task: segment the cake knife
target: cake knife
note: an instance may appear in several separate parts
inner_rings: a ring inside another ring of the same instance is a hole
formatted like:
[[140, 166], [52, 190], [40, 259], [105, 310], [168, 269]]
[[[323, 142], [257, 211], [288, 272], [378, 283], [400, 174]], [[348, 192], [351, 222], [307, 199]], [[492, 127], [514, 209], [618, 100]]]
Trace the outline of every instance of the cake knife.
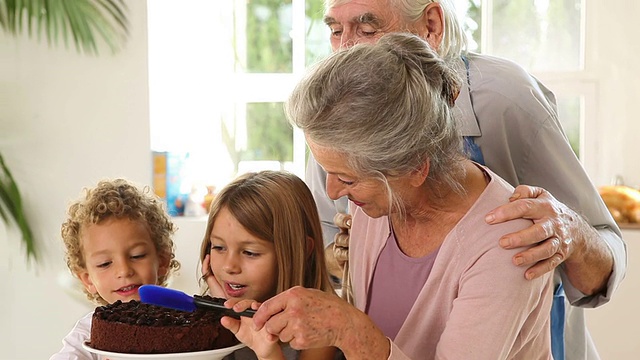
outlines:
[[240, 316], [251, 317], [255, 314], [255, 310], [251, 309], [247, 309], [241, 312], [237, 312], [224, 306], [225, 299], [219, 298], [210, 299], [197, 295], [191, 296], [181, 291], [160, 286], [154, 285], [143, 285], [138, 288], [140, 298], [142, 303], [150, 304], [189, 312], [193, 312], [198, 308], [222, 312], [227, 316], [238, 318]]

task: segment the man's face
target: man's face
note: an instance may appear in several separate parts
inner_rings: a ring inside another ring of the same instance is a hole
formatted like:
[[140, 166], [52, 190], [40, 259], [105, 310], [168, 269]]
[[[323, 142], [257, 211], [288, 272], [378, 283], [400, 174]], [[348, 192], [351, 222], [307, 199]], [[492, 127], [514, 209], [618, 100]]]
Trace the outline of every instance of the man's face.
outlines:
[[442, 10], [439, 3], [431, 2], [423, 11], [422, 15], [412, 22], [407, 22], [398, 10], [391, 6], [390, 0], [347, 0], [345, 1], [335, 1], [336, 5], [331, 5], [327, 10], [324, 20], [331, 31], [330, 39], [333, 52], [341, 48], [347, 48], [359, 43], [374, 43], [386, 33], [401, 32], [407, 32], [412, 33], [427, 41], [433, 49], [438, 49], [442, 40], [442, 35], [444, 24]]
[[331, 31], [330, 39], [333, 52], [344, 47], [350, 47], [357, 43], [374, 43], [383, 35], [390, 32], [407, 31], [408, 27], [404, 22], [389, 5], [388, 0], [355, 0], [345, 2], [327, 9], [324, 20]]

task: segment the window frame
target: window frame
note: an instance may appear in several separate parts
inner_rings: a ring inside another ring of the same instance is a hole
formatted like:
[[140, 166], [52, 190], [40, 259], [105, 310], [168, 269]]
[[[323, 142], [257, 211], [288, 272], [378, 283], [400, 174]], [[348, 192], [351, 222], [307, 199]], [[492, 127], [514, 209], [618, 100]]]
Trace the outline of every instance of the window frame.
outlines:
[[[306, 70], [305, 64], [306, 56], [306, 23], [305, 0], [292, 0], [292, 25], [290, 34], [292, 42], [292, 73], [252, 73], [234, 72], [232, 76], [233, 90], [233, 98], [236, 108], [236, 114], [241, 112], [239, 108], [244, 106], [248, 103], [273, 102], [284, 102]], [[306, 145], [303, 134], [299, 129], [293, 128], [293, 160], [289, 170], [300, 177], [304, 178], [306, 163]], [[233, 0], [236, 13], [236, 34], [242, 33], [246, 27], [246, 14], [246, 0]], [[246, 41], [236, 41], [246, 45]]]
[[[600, 144], [597, 118], [598, 110], [598, 80], [591, 72], [589, 66], [592, 62], [591, 58], [594, 54], [590, 53], [589, 42], [589, 25], [593, 19], [590, 13], [590, 1], [581, 0], [581, 24], [579, 64], [578, 70], [570, 71], [549, 71], [543, 72], [531, 71], [532, 75], [536, 77], [558, 97], [579, 97], [581, 106], [580, 123], [580, 153], [579, 158], [588, 174], [592, 175], [598, 173], [599, 169], [598, 165], [601, 160], [598, 154]], [[480, 0], [481, 12], [481, 27], [480, 53], [493, 54], [492, 40], [493, 22], [493, 0]]]

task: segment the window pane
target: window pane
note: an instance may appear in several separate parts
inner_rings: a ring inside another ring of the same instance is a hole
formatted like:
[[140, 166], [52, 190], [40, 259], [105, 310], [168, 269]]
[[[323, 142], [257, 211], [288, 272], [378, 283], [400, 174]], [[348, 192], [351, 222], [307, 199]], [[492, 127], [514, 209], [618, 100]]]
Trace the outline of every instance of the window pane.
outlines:
[[582, 0], [493, 0], [491, 35], [487, 51], [492, 54], [508, 58], [518, 63], [531, 72], [541, 71], [563, 71], [580, 70], [582, 66]]
[[[239, 72], [245, 71], [252, 73], [292, 73], [292, 40], [290, 35], [292, 28], [292, 7], [291, 0], [254, 0], [244, 2], [246, 6], [246, 25], [236, 36], [239, 61]], [[240, 14], [236, 13], [236, 19], [241, 19]]]
[[468, 42], [468, 50], [471, 51], [481, 53], [482, 20], [481, 5], [481, 0], [455, 0], [455, 6], [458, 17], [462, 21], [462, 25], [467, 36]]
[[235, 110], [225, 116], [221, 124], [222, 141], [226, 150], [221, 157], [230, 159], [232, 171], [228, 180], [237, 175], [250, 171], [257, 171], [267, 169], [291, 169], [293, 165], [293, 131], [285, 116], [282, 102], [259, 102], [255, 103], [236, 103]]
[[247, 127], [248, 131], [247, 148], [243, 155], [240, 158], [244, 160], [254, 161], [265, 160], [277, 161], [281, 163], [289, 162], [293, 161], [293, 130], [286, 119], [284, 114], [283, 103], [249, 103], [247, 106]]
[[329, 32], [322, 20], [324, 12], [324, 0], [188, 0], [188, 6], [176, 8], [173, 2], [153, 1], [148, 3], [150, 104], [152, 151], [181, 161], [171, 161], [172, 179], [177, 181], [171, 189], [183, 198], [194, 191], [205, 194], [207, 189], [220, 189], [239, 174], [266, 169], [284, 169], [304, 177], [305, 141], [300, 131], [294, 131], [285, 118], [283, 104], [305, 66], [330, 53]]
[[323, 19], [324, 15], [324, 0], [307, 0], [305, 12], [306, 12], [306, 59], [305, 64], [308, 66], [325, 57], [331, 52], [331, 49], [329, 39], [330, 32], [328, 28], [324, 23]]
[[580, 153], [581, 137], [580, 133], [582, 114], [582, 100], [580, 96], [558, 96], [557, 100], [558, 110], [558, 114], [560, 122], [575, 154], [580, 158]]

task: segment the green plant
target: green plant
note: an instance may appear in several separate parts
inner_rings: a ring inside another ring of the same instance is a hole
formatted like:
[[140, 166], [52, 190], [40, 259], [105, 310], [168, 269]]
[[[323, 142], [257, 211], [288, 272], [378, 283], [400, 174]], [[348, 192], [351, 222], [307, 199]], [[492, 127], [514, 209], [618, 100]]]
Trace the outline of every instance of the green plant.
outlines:
[[127, 7], [123, 0], [0, 0], [0, 26], [4, 32], [16, 35], [21, 33], [26, 29], [30, 37], [36, 37], [40, 39], [43, 33], [50, 45], [57, 45], [61, 38], [68, 48], [70, 38], [74, 41], [76, 49], [80, 52], [98, 54], [98, 37], [100, 37], [113, 52], [117, 51], [128, 35]]
[[22, 235], [23, 242], [26, 248], [26, 255], [28, 261], [32, 259], [37, 261], [39, 253], [36, 248], [33, 233], [25, 215], [23, 207], [22, 200], [18, 186], [13, 177], [10, 171], [6, 165], [0, 153], [0, 216], [8, 225], [12, 222], [16, 224]]
[[[60, 40], [64, 41], [65, 47], [69, 48], [69, 41], [73, 40], [77, 52], [98, 55], [100, 47], [100, 39], [114, 53], [118, 51], [128, 36], [127, 6], [124, 0], [0, 0], [0, 29], [5, 33], [15, 36], [21, 34], [26, 30], [29, 37], [40, 39], [44, 33], [49, 45], [59, 45]], [[37, 262], [39, 254], [31, 227], [25, 214], [21, 195], [17, 184], [0, 153], [0, 216], [6, 224], [17, 226], [21, 233], [27, 261], [33, 260]]]

